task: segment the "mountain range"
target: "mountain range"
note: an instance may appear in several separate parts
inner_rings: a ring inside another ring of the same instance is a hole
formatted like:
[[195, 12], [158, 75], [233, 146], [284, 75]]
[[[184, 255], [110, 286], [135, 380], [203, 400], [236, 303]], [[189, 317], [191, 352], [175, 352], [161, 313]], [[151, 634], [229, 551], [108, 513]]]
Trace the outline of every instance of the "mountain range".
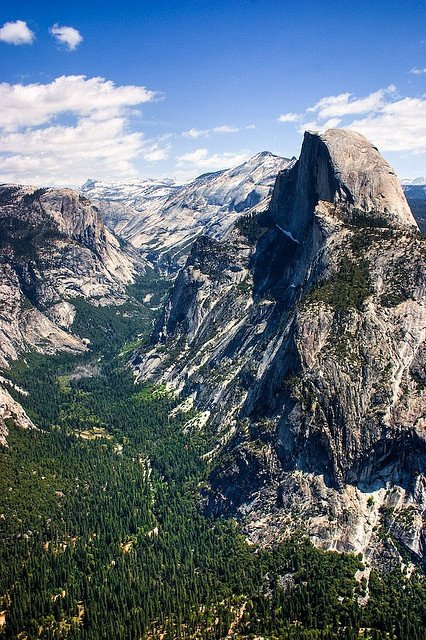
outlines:
[[265, 152], [261, 152], [237, 167], [203, 175], [188, 183], [179, 185], [172, 181], [138, 180], [122, 182], [107, 182], [88, 180], [82, 187], [82, 192], [98, 206], [110, 228], [141, 251], [144, 256], [151, 261], [173, 269], [183, 265], [193, 243], [198, 236], [205, 234], [219, 239], [243, 212], [263, 202], [263, 207], [267, 207], [267, 199], [272, 190], [277, 173], [294, 161]]
[[168, 180], [87, 181], [81, 191], [0, 184], [0, 483], [5, 578], [0, 578], [0, 637], [151, 638], [339, 638], [378, 637], [418, 640], [424, 613], [426, 547], [426, 255], [423, 230], [426, 189], [421, 179], [402, 184], [376, 147], [355, 131], [332, 129], [324, 133], [306, 132], [299, 159], [285, 159], [263, 151], [238, 167], [204, 175], [184, 185]]

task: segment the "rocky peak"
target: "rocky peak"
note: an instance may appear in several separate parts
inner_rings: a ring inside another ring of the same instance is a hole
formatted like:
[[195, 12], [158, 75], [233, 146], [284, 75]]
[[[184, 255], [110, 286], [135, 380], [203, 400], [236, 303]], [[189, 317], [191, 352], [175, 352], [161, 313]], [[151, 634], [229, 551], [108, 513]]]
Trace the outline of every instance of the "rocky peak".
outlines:
[[191, 182], [179, 185], [169, 181], [127, 181], [106, 183], [89, 180], [82, 188], [85, 194], [96, 200], [110, 228], [138, 248], [149, 260], [168, 268], [173, 268], [184, 263], [196, 238], [203, 234], [219, 240], [227, 233], [241, 213], [259, 205], [265, 198], [269, 198], [279, 171], [291, 165], [294, 161], [263, 151], [238, 166], [201, 175]]
[[[278, 175], [268, 214], [245, 214], [227, 236], [213, 246], [199, 240], [175, 284], [149, 352], [137, 354], [133, 361], [136, 376], [166, 383], [191, 400], [217, 429], [216, 459], [205, 496], [209, 511], [239, 516], [252, 540], [264, 539], [266, 524], [270, 543], [301, 527], [320, 546], [365, 552], [370, 557], [388, 544], [398, 556], [398, 543], [418, 559], [426, 556], [425, 532], [420, 518], [426, 502], [425, 376], [424, 372], [426, 311], [425, 244], [418, 231], [394, 172], [373, 146], [358, 133], [331, 130], [323, 135], [306, 133], [300, 159]], [[381, 525], [391, 532], [384, 546], [379, 534]], [[414, 526], [407, 528], [404, 519], [412, 508]], [[392, 510], [392, 522], [383, 515]]]
[[118, 241], [105, 226], [100, 212], [84, 196], [70, 189], [39, 189], [34, 187], [14, 185], [0, 185], [0, 336], [2, 344], [0, 364], [4, 366], [28, 348], [50, 353], [63, 349], [71, 351], [84, 350], [85, 345], [68, 331], [74, 320], [75, 310], [69, 300], [80, 296], [99, 304], [123, 303], [125, 299], [125, 287], [133, 281], [137, 270], [143, 268], [141, 259], [132, 251], [122, 250]]
[[357, 132], [339, 129], [331, 129], [322, 134], [305, 132], [300, 158], [291, 169], [280, 174], [275, 185], [271, 208], [277, 224], [289, 231], [297, 239], [301, 240], [307, 227], [311, 224], [315, 205], [321, 200], [337, 206], [336, 213], [349, 222], [355, 211], [360, 210], [371, 217], [372, 221], [379, 225], [396, 228], [417, 226], [406, 200], [398, 179], [392, 168], [369, 141]]

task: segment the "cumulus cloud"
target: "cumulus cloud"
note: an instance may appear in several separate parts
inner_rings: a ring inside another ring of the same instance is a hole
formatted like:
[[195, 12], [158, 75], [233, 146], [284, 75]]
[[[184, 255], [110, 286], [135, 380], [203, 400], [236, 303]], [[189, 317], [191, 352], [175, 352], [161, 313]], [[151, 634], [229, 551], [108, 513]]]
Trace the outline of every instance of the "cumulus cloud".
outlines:
[[411, 74], [418, 75], [426, 74], [426, 68], [419, 68], [415, 67], [410, 70], [410, 72]]
[[182, 179], [188, 179], [197, 176], [200, 172], [209, 171], [216, 171], [224, 168], [238, 165], [249, 159], [250, 153], [246, 151], [217, 153], [210, 153], [207, 148], [200, 148], [193, 151], [176, 157], [177, 165], [176, 176]]
[[298, 131], [311, 130], [324, 131], [338, 126], [355, 130], [363, 134], [383, 151], [402, 152], [418, 154], [426, 152], [426, 95], [419, 97], [400, 97], [394, 85], [380, 89], [364, 97], [356, 97], [350, 93], [344, 93], [333, 96], [326, 96], [307, 109], [298, 126]]
[[83, 38], [78, 30], [73, 27], [69, 26], [62, 26], [58, 24], [55, 24], [51, 27], [50, 32], [55, 38], [59, 42], [66, 45], [69, 50], [74, 50], [83, 40]]
[[125, 123], [121, 117], [100, 122], [95, 122], [88, 118], [80, 120], [75, 126], [53, 126], [41, 129], [10, 133], [0, 135], [0, 148], [10, 156], [0, 158], [0, 175], [3, 179], [14, 174], [20, 177], [17, 181], [33, 181], [38, 183], [63, 184], [66, 178], [75, 184], [79, 184], [95, 169], [97, 174], [105, 175], [109, 172], [123, 174], [132, 170], [132, 162], [144, 146], [141, 134], [137, 133], [126, 134]]
[[142, 132], [127, 132], [127, 121], [123, 118], [114, 118], [99, 122], [88, 118], [83, 118], [74, 126], [52, 126], [34, 130], [28, 129], [22, 132], [17, 132], [0, 134], [0, 147], [5, 155], [0, 156], [0, 182], [29, 182], [38, 184], [61, 185], [66, 184], [81, 185], [89, 175], [95, 175], [100, 178], [123, 177], [136, 174], [134, 163], [137, 159], [154, 162], [165, 159], [168, 155], [170, 145], [159, 142], [145, 141]]
[[349, 127], [358, 131], [371, 140], [383, 150], [388, 151], [411, 152], [417, 154], [426, 153], [426, 98], [411, 98], [407, 97], [384, 105], [379, 112], [370, 114], [363, 118], [352, 121]]
[[[0, 182], [29, 182], [40, 184], [61, 185], [65, 184], [79, 185], [90, 175], [103, 177], [135, 175], [134, 162], [138, 159], [154, 162], [166, 158], [170, 149], [167, 140], [147, 141], [141, 132], [130, 132], [130, 116], [133, 106], [153, 100], [156, 94], [140, 86], [117, 86], [101, 77], [88, 79], [84, 76], [63, 76], [48, 84], [12, 85], [3, 82], [0, 87]], [[63, 115], [67, 116], [66, 124], [60, 121]], [[69, 125], [70, 117], [75, 120]]]
[[281, 122], [297, 122], [301, 117], [299, 114], [291, 112], [287, 112], [289, 113], [282, 114], [278, 117], [278, 121]]
[[315, 112], [319, 118], [323, 119], [364, 113], [369, 112], [380, 107], [384, 104], [387, 95], [395, 92], [395, 87], [392, 85], [385, 89], [381, 89], [363, 98], [354, 98], [351, 93], [343, 93], [336, 96], [331, 96], [325, 97], [311, 107], [306, 110], [309, 112]]
[[199, 130], [201, 129], [192, 128], [189, 130], [182, 133], [182, 137], [193, 139], [203, 138], [207, 138], [213, 135], [218, 134], [237, 133], [240, 129], [233, 125], [221, 125], [209, 129]]
[[145, 161], [150, 162], [156, 162], [167, 159], [169, 155], [171, 147], [170, 142], [167, 141], [167, 136], [161, 138], [156, 142], [145, 143], [142, 150], [142, 156]]
[[15, 45], [30, 44], [34, 41], [35, 35], [29, 28], [26, 22], [21, 20], [18, 20], [14, 22], [6, 22], [0, 29], [0, 40], [6, 43]]
[[100, 120], [118, 115], [125, 109], [132, 106], [153, 100], [156, 94], [142, 86], [128, 85], [116, 86], [113, 82], [100, 77], [89, 78], [81, 76], [60, 76], [47, 85], [38, 83], [25, 85], [4, 83], [0, 83], [0, 127], [9, 130], [13, 130], [20, 127], [41, 125], [48, 122], [60, 114], [67, 112], [80, 116], [90, 116]]

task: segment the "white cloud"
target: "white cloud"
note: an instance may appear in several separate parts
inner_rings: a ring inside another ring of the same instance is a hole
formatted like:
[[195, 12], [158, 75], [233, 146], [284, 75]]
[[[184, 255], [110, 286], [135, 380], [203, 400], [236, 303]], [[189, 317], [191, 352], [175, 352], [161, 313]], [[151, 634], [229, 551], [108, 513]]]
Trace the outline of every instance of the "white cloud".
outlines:
[[38, 184], [61, 185], [67, 184], [80, 185], [90, 175], [95, 175], [100, 178], [123, 177], [135, 174], [134, 160], [140, 159], [149, 162], [154, 162], [167, 158], [169, 146], [160, 142], [145, 141], [141, 132], [127, 133], [127, 121], [122, 118], [115, 118], [99, 122], [88, 118], [83, 118], [74, 126], [52, 126], [34, 130], [29, 129], [23, 132], [4, 133], [0, 138], [0, 147], [5, 156], [0, 156], [0, 182], [30, 182]]
[[30, 30], [25, 21], [19, 20], [13, 22], [6, 22], [0, 29], [0, 40], [9, 44], [19, 45], [26, 44], [31, 44], [35, 38], [35, 34]]
[[233, 125], [223, 125], [212, 128], [213, 133], [223, 134], [228, 133], [232, 133], [239, 132], [239, 128]]
[[395, 87], [391, 85], [386, 89], [381, 89], [363, 98], [354, 98], [352, 93], [345, 93], [334, 96], [329, 96], [323, 98], [313, 106], [307, 109], [308, 112], [316, 112], [318, 117], [322, 119], [365, 113], [369, 112], [380, 107], [385, 103], [385, 99], [388, 94], [395, 92]]
[[245, 127], [246, 130], [252, 130], [256, 129], [256, 125], [254, 124], [250, 124]]
[[281, 122], [295, 122], [299, 120], [300, 120], [301, 116], [296, 113], [291, 112], [283, 114], [282, 114], [278, 117], [278, 121]]
[[200, 130], [193, 128], [189, 130], [182, 133], [182, 137], [184, 137], [192, 139], [197, 139], [201, 137], [207, 137], [208, 133], [208, 130]]
[[[394, 86], [390, 86], [360, 98], [355, 98], [349, 93], [324, 97], [313, 106], [306, 109], [305, 118], [298, 126], [299, 131], [309, 130], [324, 131], [338, 126], [355, 130], [363, 134], [383, 151], [402, 152], [417, 154], [426, 153], [426, 95], [419, 97], [401, 97]], [[310, 114], [314, 114], [315, 120], [308, 120]]]
[[204, 161], [208, 156], [208, 149], [204, 148], [200, 148], [196, 150], [177, 157], [176, 158], [179, 164], [188, 163], [192, 163], [196, 164]]
[[246, 151], [217, 153], [210, 154], [209, 150], [205, 148], [200, 148], [193, 151], [176, 157], [177, 163], [177, 167], [176, 176], [182, 179], [188, 179], [197, 176], [200, 172], [207, 171], [216, 171], [224, 168], [238, 165], [249, 159], [250, 153]]
[[134, 160], [141, 159], [151, 163], [167, 157], [169, 146], [160, 142], [145, 141], [141, 132], [128, 133], [127, 122], [125, 118], [115, 118], [99, 122], [88, 118], [81, 118], [75, 126], [52, 126], [34, 130], [28, 129], [23, 132], [4, 133], [0, 138], [0, 147], [5, 155], [0, 157], [0, 182], [32, 182], [38, 184], [60, 185], [66, 184], [79, 185], [90, 175], [107, 178], [114, 176], [126, 176], [135, 174]]
[[298, 127], [299, 132], [303, 133], [305, 131], [314, 131], [323, 132], [331, 128], [337, 128], [342, 121], [340, 118], [331, 118], [324, 122], [311, 121], [305, 122]]
[[410, 72], [411, 74], [418, 75], [426, 74], [426, 68], [419, 68], [415, 67], [410, 70]]
[[144, 145], [142, 152], [142, 156], [145, 161], [150, 162], [157, 162], [168, 158], [171, 146], [170, 143], [165, 143], [163, 139], [156, 142]]
[[[80, 185], [90, 174], [106, 178], [135, 175], [134, 161], [141, 159], [151, 163], [166, 158], [170, 147], [168, 140], [145, 140], [142, 133], [129, 131], [131, 106], [154, 99], [155, 94], [141, 87], [131, 85], [118, 87], [102, 78], [87, 79], [83, 76], [60, 77], [50, 84], [10, 85], [4, 82], [0, 87], [0, 181], [56, 185]], [[58, 124], [58, 119], [65, 114], [72, 114], [75, 120], [74, 124]]]
[[352, 121], [348, 126], [358, 131], [371, 140], [384, 151], [393, 151], [419, 153], [426, 153], [426, 98], [411, 98], [407, 97], [387, 104], [377, 113], [370, 114], [363, 118]]
[[66, 45], [69, 50], [74, 50], [83, 40], [83, 38], [78, 30], [73, 27], [69, 26], [63, 26], [56, 24], [51, 27], [50, 32], [55, 38], [59, 42]]
[[182, 133], [182, 137], [193, 139], [203, 138], [208, 138], [215, 134], [221, 134], [234, 133], [239, 131], [240, 129], [233, 125], [221, 125], [208, 129], [200, 130], [195, 128], [191, 128], [191, 129]]
[[67, 112], [80, 116], [90, 116], [100, 120], [117, 116], [126, 108], [155, 99], [155, 93], [142, 86], [128, 85], [116, 86], [113, 82], [100, 77], [88, 78], [81, 76], [62, 76], [57, 78], [49, 84], [31, 84], [27, 85], [0, 83], [0, 127], [9, 130], [14, 130], [20, 127], [41, 125], [51, 121], [54, 117]]

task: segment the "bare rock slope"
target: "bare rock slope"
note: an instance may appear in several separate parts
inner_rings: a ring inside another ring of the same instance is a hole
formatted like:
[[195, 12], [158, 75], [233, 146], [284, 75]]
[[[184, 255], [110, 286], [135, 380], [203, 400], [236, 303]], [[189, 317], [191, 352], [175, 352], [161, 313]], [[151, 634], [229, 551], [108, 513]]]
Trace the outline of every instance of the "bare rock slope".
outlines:
[[155, 262], [183, 265], [196, 238], [203, 234], [219, 239], [229, 229], [242, 212], [249, 209], [270, 195], [278, 172], [293, 162], [268, 152], [261, 152], [239, 166], [212, 173], [205, 174], [188, 183], [179, 185], [171, 181], [138, 180], [108, 183], [89, 179], [81, 190], [98, 205], [111, 229], [139, 249], [146, 257]]
[[278, 175], [268, 212], [243, 216], [221, 243], [204, 237], [196, 242], [186, 265], [178, 277], [162, 319], [152, 337], [151, 351], [134, 355], [133, 366], [138, 379], [150, 377], [177, 389], [184, 401], [182, 411], [193, 402], [200, 411], [200, 424], [209, 419], [217, 428], [217, 444], [211, 455], [214, 465], [205, 494], [206, 509], [215, 513], [230, 513], [242, 518], [249, 536], [266, 544], [302, 528], [321, 547], [360, 551], [372, 559], [399, 560], [402, 548], [416, 560], [425, 561], [426, 547], [422, 516], [426, 503], [426, 399], [425, 395], [426, 269], [425, 246], [395, 174], [373, 145], [360, 135], [351, 131], [331, 130], [322, 135], [306, 133], [299, 161]]
[[[121, 249], [118, 241], [105, 226], [99, 212], [85, 197], [69, 189], [41, 189], [11, 185], [1, 185], [0, 193], [0, 367], [7, 369], [9, 363], [27, 350], [43, 353], [54, 353], [58, 351], [80, 352], [86, 349], [85, 341], [71, 332], [75, 313], [72, 298], [82, 297], [94, 304], [119, 304], [125, 300], [125, 286], [133, 281], [137, 270], [143, 269], [142, 261], [134, 252]], [[0, 429], [5, 433], [5, 419], [14, 415], [23, 426], [30, 424], [18, 404], [13, 402], [6, 383], [0, 391]]]

